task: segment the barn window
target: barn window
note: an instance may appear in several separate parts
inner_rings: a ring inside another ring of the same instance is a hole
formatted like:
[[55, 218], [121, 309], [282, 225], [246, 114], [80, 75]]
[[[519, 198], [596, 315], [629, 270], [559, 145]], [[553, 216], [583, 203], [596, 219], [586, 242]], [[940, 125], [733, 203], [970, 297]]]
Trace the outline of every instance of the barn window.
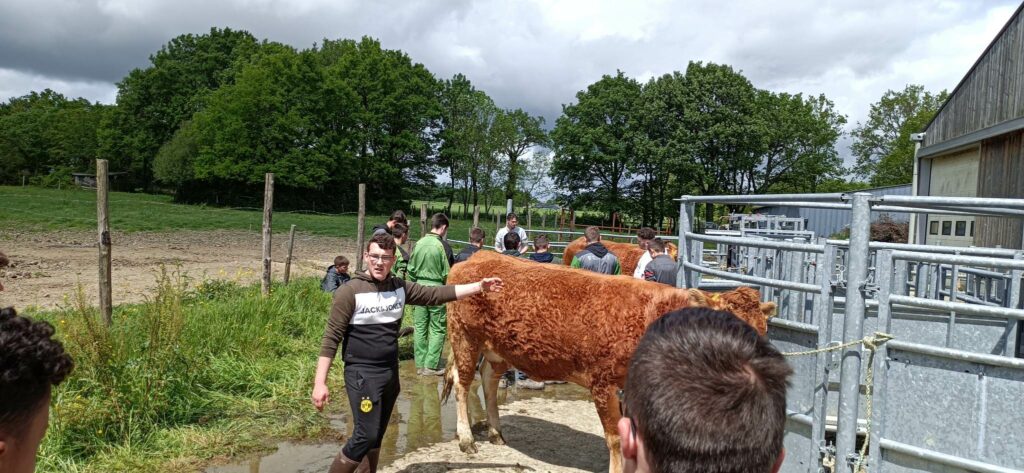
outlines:
[[941, 234], [944, 235], [951, 235], [952, 225], [952, 221], [942, 221], [942, 230]]
[[972, 221], [970, 223], [970, 236], [973, 237], [975, 233], [975, 223], [976, 222]]
[[955, 236], [966, 236], [966, 232], [967, 222], [965, 221], [955, 221]]
[[929, 224], [929, 233], [932, 235], [938, 235], [939, 233], [939, 222], [937, 221], [931, 221]]

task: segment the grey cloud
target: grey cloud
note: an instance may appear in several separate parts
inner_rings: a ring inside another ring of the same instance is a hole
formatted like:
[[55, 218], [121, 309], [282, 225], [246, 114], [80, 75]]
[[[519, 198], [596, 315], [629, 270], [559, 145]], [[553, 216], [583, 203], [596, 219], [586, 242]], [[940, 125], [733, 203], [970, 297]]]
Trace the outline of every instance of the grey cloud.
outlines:
[[[878, 87], [872, 84], [867, 98], [850, 84], [830, 84], [826, 76], [840, 69], [850, 81], [868, 81], [890, 69], [894, 60], [907, 56], [916, 39], [977, 19], [993, 8], [1013, 3], [1009, 0], [944, 2], [863, 0], [838, 3], [803, 0], [780, 2], [678, 1], [643, 5], [649, 19], [609, 18], [600, 1], [580, 3], [587, 11], [552, 13], [551, 5], [540, 2], [390, 0], [376, 2], [311, 0], [180, 0], [127, 0], [120, 12], [114, 1], [66, 2], [55, 0], [10, 0], [0, 3], [0, 68], [79, 83], [116, 82], [134, 67], [146, 66], [149, 56], [175, 35], [206, 32], [212, 26], [246, 29], [259, 38], [307, 47], [326, 38], [355, 38], [365, 35], [379, 38], [385, 47], [402, 49], [443, 79], [462, 72], [504, 107], [519, 107], [546, 117], [550, 127], [564, 104], [574, 101], [574, 94], [599, 78], [620, 69], [631, 76], [658, 75], [685, 68], [690, 59], [728, 63], [741, 70], [759, 87], [849, 97], [844, 114], [855, 108], [866, 110]], [[791, 90], [805, 84], [828, 84], [826, 90]]]

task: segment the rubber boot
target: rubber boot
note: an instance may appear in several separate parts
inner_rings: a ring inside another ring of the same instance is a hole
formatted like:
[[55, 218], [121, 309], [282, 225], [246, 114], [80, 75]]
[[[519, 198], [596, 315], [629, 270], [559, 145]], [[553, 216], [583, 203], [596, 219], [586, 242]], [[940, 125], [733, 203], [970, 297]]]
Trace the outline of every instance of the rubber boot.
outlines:
[[379, 460], [380, 449], [370, 449], [354, 473], [376, 473]]
[[348, 458], [342, 453], [339, 452], [327, 473], [354, 473], [360, 464]]

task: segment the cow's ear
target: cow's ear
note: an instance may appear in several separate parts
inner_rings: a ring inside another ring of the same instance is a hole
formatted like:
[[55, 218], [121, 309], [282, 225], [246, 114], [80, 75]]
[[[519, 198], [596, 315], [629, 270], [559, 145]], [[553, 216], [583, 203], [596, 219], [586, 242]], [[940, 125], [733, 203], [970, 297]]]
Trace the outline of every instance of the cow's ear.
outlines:
[[777, 306], [775, 302], [766, 302], [764, 303], [760, 303], [760, 310], [765, 317], [765, 318], [769, 318], [774, 317], [777, 313]]

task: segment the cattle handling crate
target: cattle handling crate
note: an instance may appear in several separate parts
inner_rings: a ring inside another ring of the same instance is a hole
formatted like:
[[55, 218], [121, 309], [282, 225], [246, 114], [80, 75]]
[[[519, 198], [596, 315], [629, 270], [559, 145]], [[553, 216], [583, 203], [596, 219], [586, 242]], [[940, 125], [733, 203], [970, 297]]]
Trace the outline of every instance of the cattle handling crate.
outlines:
[[[760, 289], [764, 299], [777, 301], [779, 314], [769, 322], [769, 339], [785, 354], [794, 371], [787, 397], [784, 472], [1024, 472], [1024, 306], [1021, 299], [1024, 253], [1020, 250], [869, 242], [871, 211], [964, 215], [1024, 219], [1024, 199], [915, 197], [854, 193], [736, 196], [685, 196], [679, 199], [679, 287], [722, 290], [744, 285]], [[786, 206], [851, 210], [850, 241], [819, 238], [812, 241], [710, 235], [692, 232], [695, 203], [782, 204]], [[729, 256], [706, 261], [705, 242], [729, 247]]]

